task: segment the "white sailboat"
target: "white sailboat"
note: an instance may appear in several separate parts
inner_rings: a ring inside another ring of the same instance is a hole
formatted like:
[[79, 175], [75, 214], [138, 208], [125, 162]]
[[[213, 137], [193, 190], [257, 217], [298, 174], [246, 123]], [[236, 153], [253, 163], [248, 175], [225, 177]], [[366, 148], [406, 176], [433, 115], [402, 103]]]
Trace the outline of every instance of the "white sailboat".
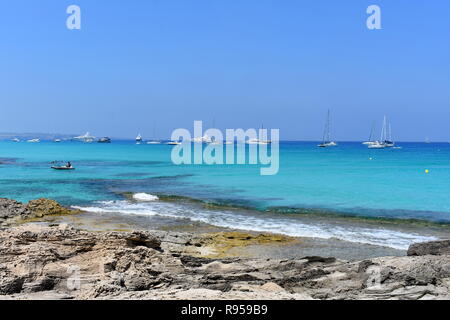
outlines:
[[373, 145], [377, 143], [378, 142], [373, 140], [373, 139], [375, 127], [375, 122], [373, 122], [370, 134], [368, 141], [361, 143], [364, 145]]
[[387, 148], [388, 147], [394, 147], [395, 145], [395, 144], [392, 139], [391, 125], [390, 122], [387, 122], [386, 116], [384, 120], [385, 121], [385, 125], [387, 130], [386, 135], [386, 140], [385, 138], [384, 142]]
[[337, 143], [331, 140], [331, 134], [330, 115], [330, 110], [328, 110], [327, 114], [327, 118], [324, 130], [323, 138], [322, 143], [317, 146], [321, 148], [332, 147], [337, 146]]
[[368, 145], [368, 148], [373, 149], [377, 149], [392, 148], [396, 145], [395, 144], [392, 140], [391, 126], [389, 122], [388, 121], [386, 116], [384, 116], [382, 128], [381, 133], [380, 141], [376, 141], [372, 144]]
[[153, 140], [147, 141], [147, 144], [151, 144], [153, 145], [157, 144], [161, 144], [161, 141], [157, 139], [156, 140], [156, 136], [155, 132], [156, 132], [155, 128], [156, 124], [154, 124], [153, 127]]
[[[267, 145], [272, 143], [272, 141], [270, 140], [265, 140], [257, 138], [253, 138], [255, 139], [250, 139], [245, 142], [250, 145], [256, 144], [259, 145]], [[261, 131], [265, 128], [263, 127], [265, 126], [261, 125]]]
[[386, 145], [385, 144], [380, 142], [381, 141], [376, 141], [372, 144], [368, 145], [368, 148], [371, 149], [382, 149], [386, 148]]

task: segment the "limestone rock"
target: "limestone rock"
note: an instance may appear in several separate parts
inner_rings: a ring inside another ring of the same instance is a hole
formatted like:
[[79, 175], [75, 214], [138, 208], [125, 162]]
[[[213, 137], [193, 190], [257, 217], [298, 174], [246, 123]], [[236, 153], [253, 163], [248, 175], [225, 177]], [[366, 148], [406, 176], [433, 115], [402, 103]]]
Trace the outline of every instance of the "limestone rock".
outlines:
[[435, 241], [422, 243], [412, 244], [409, 248], [407, 252], [407, 256], [413, 256], [436, 255], [450, 255], [450, 240], [443, 240], [441, 241]]
[[[181, 248], [197, 242], [198, 235], [166, 233], [162, 231], [114, 232], [88, 232], [65, 226], [46, 227], [34, 224], [26, 224], [0, 230], [0, 299], [33, 299], [40, 298], [63, 299], [208, 299], [377, 299], [450, 299], [450, 259], [445, 255], [386, 257], [350, 262], [330, 258], [310, 257], [288, 260], [264, 259], [236, 257], [230, 258], [216, 258], [194, 257], [184, 252]], [[15, 203], [8, 202], [9, 206], [22, 208]]]

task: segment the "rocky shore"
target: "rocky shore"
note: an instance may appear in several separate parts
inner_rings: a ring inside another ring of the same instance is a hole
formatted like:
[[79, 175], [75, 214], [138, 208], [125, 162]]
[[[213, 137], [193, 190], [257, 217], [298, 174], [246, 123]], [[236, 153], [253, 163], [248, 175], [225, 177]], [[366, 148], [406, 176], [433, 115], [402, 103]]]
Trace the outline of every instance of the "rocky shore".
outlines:
[[250, 258], [226, 253], [237, 246], [256, 245], [282, 245], [296, 240], [287, 237], [264, 234], [259, 235], [234, 232], [223, 232], [199, 235], [187, 232], [158, 231], [110, 232], [90, 232], [76, 229], [66, 224], [43, 225], [34, 222], [47, 214], [72, 214], [73, 212], [50, 200], [42, 199], [25, 205], [12, 200], [0, 199], [0, 220], [3, 226], [0, 231], [0, 299], [450, 299], [450, 240], [411, 245], [406, 257], [383, 257], [350, 262], [330, 257], [309, 256], [298, 259], [274, 259]]

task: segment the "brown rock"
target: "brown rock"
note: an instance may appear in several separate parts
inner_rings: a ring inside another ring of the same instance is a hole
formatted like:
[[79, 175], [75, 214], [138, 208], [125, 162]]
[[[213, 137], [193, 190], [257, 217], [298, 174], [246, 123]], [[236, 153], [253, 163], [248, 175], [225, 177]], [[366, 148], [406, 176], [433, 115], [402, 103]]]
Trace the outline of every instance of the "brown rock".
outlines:
[[412, 244], [409, 248], [407, 252], [407, 256], [413, 256], [436, 255], [450, 255], [450, 240], [443, 240], [441, 241], [435, 241], [422, 243]]

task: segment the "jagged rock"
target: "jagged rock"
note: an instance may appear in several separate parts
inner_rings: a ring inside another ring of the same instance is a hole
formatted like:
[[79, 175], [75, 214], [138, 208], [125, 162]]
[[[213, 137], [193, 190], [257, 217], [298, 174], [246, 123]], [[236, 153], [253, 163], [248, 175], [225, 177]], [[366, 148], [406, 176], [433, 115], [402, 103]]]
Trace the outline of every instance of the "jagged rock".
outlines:
[[412, 244], [409, 248], [407, 252], [407, 256], [413, 256], [436, 255], [450, 255], [450, 240], [443, 240], [441, 241], [435, 241], [422, 243]]
[[45, 216], [54, 215], [62, 215], [78, 213], [81, 211], [66, 208], [60, 205], [60, 204], [53, 200], [43, 198], [29, 201], [26, 205], [17, 201], [3, 198], [0, 198], [0, 225], [4, 226], [20, 222], [27, 219], [41, 218]]
[[[45, 227], [33, 224], [0, 230], [0, 298], [24, 299], [41, 297], [89, 299], [294, 299], [450, 299], [450, 259], [446, 256], [432, 255], [376, 258], [352, 262], [343, 261], [332, 258], [309, 257], [296, 260], [285, 260], [246, 258], [211, 258], [193, 257], [184, 253], [180, 246], [186, 247], [188, 243], [198, 243], [199, 236], [187, 233], [175, 235], [161, 231], [117, 232], [102, 233], [82, 231], [66, 226]], [[172, 245], [167, 246], [164, 239], [168, 239]]]

